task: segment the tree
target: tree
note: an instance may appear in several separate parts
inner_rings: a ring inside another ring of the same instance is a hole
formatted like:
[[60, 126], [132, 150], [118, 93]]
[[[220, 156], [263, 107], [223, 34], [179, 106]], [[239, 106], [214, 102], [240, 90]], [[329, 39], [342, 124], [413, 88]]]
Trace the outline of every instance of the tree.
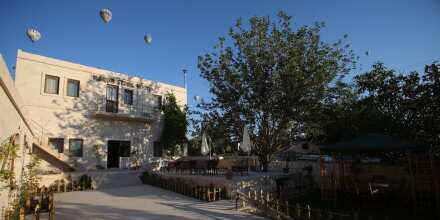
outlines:
[[440, 145], [440, 115], [440, 89], [438, 68], [437, 64], [426, 65], [424, 75], [413, 71], [408, 74], [398, 73], [379, 62], [373, 65], [371, 70], [354, 77], [354, 84], [335, 86], [323, 104], [324, 110], [320, 119], [321, 125], [321, 140], [333, 142], [350, 138], [356, 135], [368, 133], [378, 133], [411, 138], [427, 144], [434, 148], [438, 149]]
[[[228, 123], [229, 131], [239, 140], [244, 126], [248, 126], [255, 151], [265, 172], [275, 152], [289, 142], [289, 133], [296, 133], [301, 132], [306, 122], [314, 117], [332, 82], [348, 73], [353, 63], [353, 54], [341, 40], [333, 44], [324, 43], [320, 38], [320, 31], [324, 24], [319, 22], [310, 27], [302, 26], [295, 31], [291, 28], [290, 17], [281, 11], [278, 15], [279, 22], [271, 22], [269, 17], [253, 17], [249, 20], [250, 24], [249, 29], [245, 29], [239, 19], [234, 27], [230, 28], [228, 41], [224, 38], [220, 38], [218, 44], [214, 47], [215, 52], [199, 56], [198, 68], [201, 72], [201, 76], [210, 83], [213, 99], [204, 106], [207, 111], [219, 113], [219, 118]], [[228, 47], [227, 42], [231, 43]]]
[[161, 108], [164, 116], [163, 117], [164, 123], [162, 133], [159, 141], [165, 149], [169, 150], [172, 155], [174, 155], [177, 145], [183, 146], [183, 144], [187, 142], [186, 134], [187, 128], [186, 111], [186, 107], [182, 110], [178, 105], [174, 94], [170, 93], [165, 96], [165, 101]]

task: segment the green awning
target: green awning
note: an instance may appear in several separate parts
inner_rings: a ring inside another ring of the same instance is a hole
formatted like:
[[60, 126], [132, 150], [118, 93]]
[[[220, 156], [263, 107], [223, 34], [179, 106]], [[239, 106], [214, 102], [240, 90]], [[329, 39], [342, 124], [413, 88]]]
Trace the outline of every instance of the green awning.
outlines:
[[396, 137], [378, 134], [369, 134], [358, 136], [348, 141], [345, 141], [333, 144], [322, 145], [319, 149], [323, 152], [333, 152], [362, 153], [381, 152], [404, 151], [424, 151], [429, 149], [427, 145], [420, 144], [414, 141], [399, 137]]

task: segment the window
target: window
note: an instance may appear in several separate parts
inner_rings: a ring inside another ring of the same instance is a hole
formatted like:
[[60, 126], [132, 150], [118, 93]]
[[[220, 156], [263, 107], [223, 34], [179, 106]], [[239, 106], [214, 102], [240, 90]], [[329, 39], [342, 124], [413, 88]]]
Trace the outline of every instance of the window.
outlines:
[[58, 94], [59, 92], [59, 80], [60, 78], [56, 76], [46, 75], [45, 78], [45, 83], [44, 92], [50, 94]]
[[63, 153], [64, 149], [64, 138], [49, 138], [48, 142], [50, 147], [53, 149], [57, 150], [59, 153]]
[[153, 151], [153, 156], [156, 157], [162, 157], [162, 147], [160, 143], [161, 142], [156, 141], [152, 144], [154, 144], [153, 149], [154, 153]]
[[68, 79], [67, 84], [67, 96], [75, 97], [79, 97], [79, 89], [80, 81], [71, 79]]
[[118, 86], [111, 85], [107, 85], [106, 92], [106, 112], [108, 112], [117, 113], [118, 111]]
[[133, 105], [133, 90], [131, 90], [125, 89], [124, 92], [124, 104], [129, 105]]
[[83, 140], [81, 139], [69, 139], [69, 150], [70, 156], [81, 157], [83, 156]]
[[160, 110], [162, 106], [162, 96], [158, 95], [154, 95], [154, 96], [156, 100], [157, 106]]

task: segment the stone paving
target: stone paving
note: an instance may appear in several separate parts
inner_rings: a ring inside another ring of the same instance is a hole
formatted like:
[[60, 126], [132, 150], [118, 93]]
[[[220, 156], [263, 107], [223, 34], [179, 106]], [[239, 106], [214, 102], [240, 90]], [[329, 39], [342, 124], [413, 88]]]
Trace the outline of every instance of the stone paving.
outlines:
[[148, 185], [137, 184], [139, 185], [100, 189], [93, 191], [85, 191], [62, 193], [55, 196], [56, 219], [71, 220], [79, 219], [84, 220], [88, 219], [125, 220], [145, 219], [156, 220], [190, 219], [223, 220], [235, 219], [239, 220], [252, 219], [263, 219], [263, 218], [244, 213], [238, 212], [234, 210], [234, 203], [231, 201], [220, 201], [208, 203]]

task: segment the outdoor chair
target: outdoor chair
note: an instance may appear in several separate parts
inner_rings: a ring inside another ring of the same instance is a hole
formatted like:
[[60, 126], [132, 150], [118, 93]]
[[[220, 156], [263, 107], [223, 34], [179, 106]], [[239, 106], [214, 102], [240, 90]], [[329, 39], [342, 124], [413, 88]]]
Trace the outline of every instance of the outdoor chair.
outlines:
[[166, 169], [168, 173], [174, 170], [175, 171], [177, 172], [176, 168], [177, 166], [177, 162], [175, 161], [169, 161], [167, 165]]
[[233, 163], [233, 164], [232, 168], [233, 172], [239, 172], [243, 177], [243, 172], [244, 174], [245, 170], [248, 175], [247, 167], [248, 169], [247, 162], [246, 160], [235, 160]]
[[207, 161], [207, 170], [208, 174], [215, 174], [213, 175], [217, 174], [217, 166], [219, 162], [219, 160], [217, 159], [213, 159], [215, 160], [211, 160]]
[[182, 173], [186, 173], [186, 171], [190, 171], [191, 169], [191, 161], [181, 160], [183, 161], [178, 161], [178, 169], [182, 175]]
[[209, 161], [205, 160], [197, 160], [195, 166], [195, 170], [197, 174], [203, 174], [203, 176], [206, 172], [207, 168], [207, 162]]
[[226, 173], [227, 170], [232, 169], [232, 162], [231, 160], [227, 160], [223, 159], [224, 160], [219, 160], [217, 166], [217, 172], [224, 173]]

